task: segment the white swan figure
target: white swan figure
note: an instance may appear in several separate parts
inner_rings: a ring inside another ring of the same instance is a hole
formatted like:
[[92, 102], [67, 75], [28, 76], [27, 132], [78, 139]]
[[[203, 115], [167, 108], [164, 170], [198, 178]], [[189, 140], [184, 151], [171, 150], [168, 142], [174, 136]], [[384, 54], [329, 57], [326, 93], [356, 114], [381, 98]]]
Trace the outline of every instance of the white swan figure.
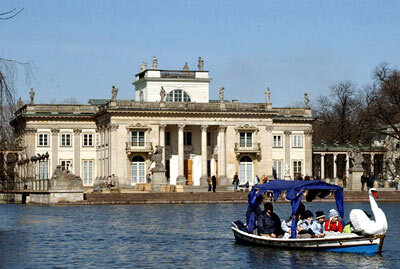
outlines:
[[373, 213], [375, 221], [370, 220], [363, 210], [359, 209], [355, 209], [351, 210], [350, 215], [350, 220], [353, 226], [353, 230], [356, 232], [360, 232], [364, 234], [372, 235], [377, 234], [386, 234], [387, 228], [388, 228], [387, 221], [386, 217], [383, 211], [378, 206], [376, 202], [374, 197], [378, 198], [377, 192], [375, 188], [369, 188], [369, 197], [371, 209]]

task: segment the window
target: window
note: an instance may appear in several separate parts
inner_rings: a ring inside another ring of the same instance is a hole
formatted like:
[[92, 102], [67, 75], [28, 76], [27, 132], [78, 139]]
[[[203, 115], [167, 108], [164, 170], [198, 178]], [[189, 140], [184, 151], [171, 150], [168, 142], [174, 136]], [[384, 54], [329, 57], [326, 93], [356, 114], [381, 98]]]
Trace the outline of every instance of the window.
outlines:
[[62, 160], [60, 161], [61, 167], [61, 169], [64, 170], [72, 170], [72, 161], [70, 160]]
[[302, 137], [304, 136], [301, 135], [293, 135], [292, 138], [292, 147], [300, 148], [303, 147], [303, 141]]
[[192, 133], [190, 132], [184, 132], [184, 146], [191, 146], [192, 144]]
[[144, 147], [145, 145], [145, 132], [143, 131], [132, 131], [131, 134], [131, 146], [136, 147]]
[[70, 147], [71, 145], [71, 134], [61, 134], [61, 146], [64, 147]]
[[93, 146], [93, 134], [83, 134], [83, 146]]
[[282, 160], [273, 160], [273, 173], [274, 179], [282, 179]]
[[250, 132], [240, 132], [240, 147], [252, 147], [252, 133]]
[[296, 178], [296, 174], [298, 174], [299, 173], [301, 177], [302, 171], [302, 162], [300, 161], [294, 161], [293, 164], [293, 178]]
[[171, 144], [171, 134], [168, 130], [168, 132], [165, 132], [165, 144], [166, 146], [170, 146]]
[[83, 163], [83, 184], [86, 185], [92, 185], [93, 181], [93, 165], [94, 161], [92, 160], [84, 160]]
[[282, 147], [282, 136], [280, 135], [274, 135], [273, 138], [273, 147]]
[[38, 146], [49, 146], [48, 134], [41, 133], [39, 134], [38, 135]]
[[135, 156], [132, 158], [131, 165], [131, 184], [134, 185], [138, 183], [146, 183], [145, 172], [145, 161], [143, 157], [141, 156]]
[[191, 101], [189, 96], [185, 91], [178, 89], [177, 89], [168, 93], [167, 97], [166, 98], [166, 102], [189, 102]]
[[209, 132], [207, 132], [207, 146], [211, 146], [211, 133]]
[[48, 179], [48, 161], [46, 160], [44, 161], [40, 161], [39, 164], [39, 179]]

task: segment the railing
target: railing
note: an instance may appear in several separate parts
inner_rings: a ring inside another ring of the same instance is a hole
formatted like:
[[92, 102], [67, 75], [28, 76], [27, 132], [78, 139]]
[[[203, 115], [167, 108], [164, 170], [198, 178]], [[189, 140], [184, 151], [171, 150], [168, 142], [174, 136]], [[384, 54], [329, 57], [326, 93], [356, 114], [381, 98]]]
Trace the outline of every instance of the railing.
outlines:
[[161, 71], [160, 74], [161, 78], [188, 78], [192, 79], [196, 77], [195, 76], [196, 72], [194, 71]]
[[153, 142], [145, 142], [129, 141], [131, 142], [126, 142], [126, 150], [130, 151], [145, 152], [150, 152], [153, 150], [152, 143]]
[[241, 145], [240, 143], [235, 143], [235, 151], [246, 152], [256, 152], [261, 151], [261, 148], [260, 143], [254, 143]]

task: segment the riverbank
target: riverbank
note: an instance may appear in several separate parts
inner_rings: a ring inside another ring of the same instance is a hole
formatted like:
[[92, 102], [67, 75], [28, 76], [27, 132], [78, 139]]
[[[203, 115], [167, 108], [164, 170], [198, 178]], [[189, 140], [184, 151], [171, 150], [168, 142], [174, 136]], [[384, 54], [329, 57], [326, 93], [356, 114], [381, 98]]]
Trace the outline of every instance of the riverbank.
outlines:
[[[191, 193], [121, 193], [117, 194], [113, 193], [106, 194], [102, 193], [91, 193], [85, 195], [85, 199], [81, 204], [162, 204], [207, 204], [236, 203], [247, 203], [247, 198], [248, 192], [197, 192]], [[369, 202], [368, 192], [356, 191], [345, 191], [344, 196], [345, 202]], [[378, 202], [400, 202], [400, 191], [393, 191], [389, 190], [383, 191], [378, 191], [379, 195]], [[329, 196], [323, 199], [316, 199], [316, 201], [327, 202], [332, 202], [335, 200], [333, 196]], [[280, 196], [277, 202], [285, 202], [284, 197]]]

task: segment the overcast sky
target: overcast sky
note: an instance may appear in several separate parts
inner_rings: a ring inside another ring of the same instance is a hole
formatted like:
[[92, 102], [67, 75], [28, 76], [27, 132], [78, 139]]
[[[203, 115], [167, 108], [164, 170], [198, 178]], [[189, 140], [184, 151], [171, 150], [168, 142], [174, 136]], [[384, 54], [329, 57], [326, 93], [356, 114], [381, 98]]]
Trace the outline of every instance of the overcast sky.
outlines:
[[400, 56], [400, 1], [219, 1], [215, 0], [187, 1], [151, 1], [115, 0], [109, 1], [1, 0], [0, 13], [16, 7], [25, 9], [12, 20], [0, 21], [0, 57], [34, 62], [36, 69], [36, 80], [29, 85], [19, 83], [17, 95], [29, 100], [29, 87], [35, 87], [37, 102], [46, 102], [73, 97], [85, 104], [89, 98], [110, 98], [112, 84], [120, 89], [118, 99], [134, 99], [134, 89], [132, 83], [142, 61], [146, 61], [150, 67], [153, 54], [157, 56], [159, 69], [181, 69], [186, 61], [192, 69], [197, 69], [197, 58], [201, 55], [211, 76], [210, 99], [218, 99], [218, 88], [225, 86], [225, 99], [237, 99], [241, 102], [264, 102], [266, 86], [270, 87], [273, 106], [284, 106], [303, 101], [303, 96], [306, 91], [313, 102], [319, 95], [328, 95], [329, 86], [338, 81], [351, 80], [360, 86], [371, 82], [371, 74], [375, 66], [385, 61], [399, 68]]

